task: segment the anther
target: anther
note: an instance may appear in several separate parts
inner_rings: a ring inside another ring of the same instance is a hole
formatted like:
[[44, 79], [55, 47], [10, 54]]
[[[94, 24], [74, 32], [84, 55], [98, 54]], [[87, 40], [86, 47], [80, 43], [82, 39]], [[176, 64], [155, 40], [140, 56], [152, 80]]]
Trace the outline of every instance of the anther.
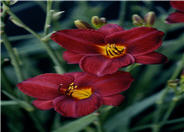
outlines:
[[107, 44], [105, 47], [106, 56], [107, 55], [112, 57], [117, 56], [119, 56], [123, 54], [124, 54], [125, 50], [126, 47], [122, 46], [122, 48], [120, 45], [118, 49], [118, 46], [114, 45], [116, 44]]
[[72, 95], [72, 94], [75, 88], [76, 89], [78, 86], [73, 83], [75, 82], [72, 82], [69, 86], [67, 90], [65, 91], [65, 95], [73, 96]]

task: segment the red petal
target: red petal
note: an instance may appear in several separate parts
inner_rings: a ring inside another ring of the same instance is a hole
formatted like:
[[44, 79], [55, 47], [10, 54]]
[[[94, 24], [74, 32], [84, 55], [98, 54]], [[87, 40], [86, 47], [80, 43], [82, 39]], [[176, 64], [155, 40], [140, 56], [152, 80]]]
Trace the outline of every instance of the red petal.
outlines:
[[137, 27], [139, 28], [134, 28], [129, 30], [118, 32], [108, 36], [105, 39], [106, 43], [119, 43], [127, 47], [127, 52], [135, 56], [145, 54], [153, 51], [160, 47], [162, 43], [162, 38], [164, 34], [164, 33], [153, 28], [145, 27]]
[[138, 56], [136, 57], [136, 61], [137, 63], [146, 64], [158, 64], [162, 63], [167, 62], [167, 57], [161, 54], [156, 52], [151, 52], [153, 53], [146, 54], [142, 56]]
[[75, 64], [79, 63], [80, 60], [84, 55], [81, 54], [68, 51], [65, 51], [63, 54], [63, 59], [66, 61], [70, 64]]
[[98, 80], [96, 76], [91, 74], [87, 74], [86, 72], [75, 72], [73, 75], [74, 79], [74, 83], [79, 87], [92, 86], [90, 85], [94, 82], [92, 81], [97, 81], [95, 80], [99, 81]]
[[61, 83], [64, 86], [68, 86], [69, 83], [73, 82], [73, 77], [71, 76], [62, 75], [53, 73], [46, 73], [48, 74], [43, 74], [27, 80], [22, 82], [17, 85], [20, 90], [24, 93], [30, 96], [40, 99], [52, 99], [58, 96], [60, 96], [60, 93], [58, 92], [58, 88]]
[[104, 105], [108, 105], [117, 106], [121, 104], [124, 99], [124, 96], [123, 96], [119, 94], [116, 95], [103, 97], [103, 103]]
[[108, 75], [101, 77], [99, 77], [97, 82], [93, 84], [93, 86], [98, 93], [100, 93], [101, 96], [108, 96], [118, 94], [122, 92], [123, 91], [124, 91], [129, 88], [133, 80], [133, 79], [130, 74], [131, 73], [120, 71], [117, 72], [113, 74], [109, 75]]
[[78, 116], [76, 114], [76, 101], [69, 97], [63, 96], [56, 98], [53, 103], [54, 103], [54, 107], [55, 111], [59, 112], [61, 115], [68, 117], [74, 117]]
[[184, 12], [184, 1], [170, 1], [170, 3], [172, 6], [174, 8], [180, 11]]
[[70, 30], [62, 30], [57, 32], [53, 34], [52, 33], [51, 39], [58, 43], [59, 44], [66, 49], [70, 51], [72, 51], [78, 53], [87, 53], [85, 54], [92, 53], [97, 53], [97, 48], [96, 50], [95, 44], [103, 44], [104, 42], [104, 34], [95, 30], [91, 30], [77, 29], [72, 29]]
[[115, 32], [118, 32], [123, 30], [123, 28], [116, 24], [107, 24], [103, 26], [97, 31], [103, 32], [105, 35], [111, 34]]
[[184, 23], [184, 13], [180, 12], [173, 12], [175, 13], [171, 13], [166, 20], [168, 23]]
[[79, 87], [88, 86], [90, 86], [92, 80], [96, 79], [97, 77], [93, 75], [89, 74], [88, 74], [85, 72], [69, 72], [71, 73], [66, 73], [63, 75], [68, 75], [73, 77], [74, 79], [74, 81], [73, 81], [75, 84], [76, 85]]
[[102, 104], [103, 103], [100, 97], [95, 92], [90, 98], [78, 101], [76, 104], [76, 109], [77, 117], [84, 116], [89, 114], [93, 112], [99, 108]]
[[71, 98], [67, 97], [63, 98], [63, 97], [57, 99], [54, 104], [55, 106], [55, 110], [61, 114], [62, 115], [67, 117], [71, 117], [75, 118], [83, 116], [91, 113], [98, 109], [102, 104], [102, 100], [100, 100], [100, 98], [97, 94], [93, 94], [90, 98], [82, 100], [75, 100]]
[[127, 55], [124, 56], [119, 58], [114, 59], [110, 59], [103, 56], [97, 55], [99, 56], [87, 56], [82, 58], [79, 64], [80, 64], [81, 69], [82, 69], [86, 72], [97, 75], [98, 76], [102, 76], [107, 74], [111, 74], [115, 72], [120, 68], [124, 66], [126, 66], [130, 64], [134, 63], [134, 58], [127, 54]]
[[54, 107], [53, 106], [52, 100], [34, 100], [33, 102], [34, 106], [41, 110], [48, 110]]

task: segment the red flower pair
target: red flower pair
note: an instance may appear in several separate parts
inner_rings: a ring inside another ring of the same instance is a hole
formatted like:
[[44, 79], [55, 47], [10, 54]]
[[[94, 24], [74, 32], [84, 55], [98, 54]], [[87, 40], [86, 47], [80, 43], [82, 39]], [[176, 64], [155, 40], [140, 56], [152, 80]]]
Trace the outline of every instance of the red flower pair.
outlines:
[[172, 7], [176, 9], [177, 11], [173, 13], [170, 14], [166, 20], [168, 23], [184, 23], [184, 1], [171, 1], [170, 3]]
[[83, 29], [62, 30], [55, 33], [50, 37], [62, 46], [67, 49], [63, 56], [65, 60], [72, 64], [79, 63], [80, 67], [87, 73], [79, 72], [69, 73], [61, 75], [59, 74], [45, 74], [29, 79], [18, 84], [19, 89], [27, 95], [37, 98], [33, 103], [38, 109], [47, 110], [53, 108], [63, 116], [74, 117], [78, 117], [86, 115], [95, 111], [102, 105], [111, 105], [116, 106], [120, 104], [124, 97], [120, 93], [125, 90], [128, 89], [133, 80], [130, 74], [122, 71], [118, 71], [119, 68], [135, 63], [150, 64], [155, 64], [164, 62], [168, 59], [163, 55], [154, 51], [161, 46], [162, 40], [164, 33], [153, 28], [143, 27], [134, 28], [130, 30], [125, 30], [115, 24], [108, 24], [97, 30], [89, 29], [81, 30]]
[[33, 103], [36, 107], [42, 110], [47, 110], [53, 108], [63, 116], [72, 117], [78, 117], [86, 115], [91, 113], [98, 109], [102, 105], [111, 105], [116, 106], [120, 104], [124, 98], [120, 93], [128, 89], [131, 84], [133, 80], [130, 74], [126, 72], [121, 71], [114, 74], [101, 77], [96, 77], [96, 76], [81, 72], [76, 72], [64, 74], [62, 75], [53, 73], [43, 74], [27, 80], [22, 82], [18, 84], [19, 89], [24, 93], [30, 96], [37, 98]]
[[111, 74], [116, 72], [119, 68], [127, 66], [134, 63], [151, 64], [157, 64], [165, 62], [168, 59], [163, 55], [154, 51], [161, 46], [164, 33], [153, 28], [145, 27], [140, 27], [127, 30], [122, 29], [121, 27], [115, 24], [108, 24], [103, 26], [98, 30], [91, 29], [85, 30], [87, 29], [80, 29], [62, 30], [52, 34], [51, 39], [59, 44], [68, 50], [64, 52], [63, 57], [68, 63], [73, 64], [79, 64], [80, 68], [84, 71], [98, 76], [103, 76], [107, 74]]

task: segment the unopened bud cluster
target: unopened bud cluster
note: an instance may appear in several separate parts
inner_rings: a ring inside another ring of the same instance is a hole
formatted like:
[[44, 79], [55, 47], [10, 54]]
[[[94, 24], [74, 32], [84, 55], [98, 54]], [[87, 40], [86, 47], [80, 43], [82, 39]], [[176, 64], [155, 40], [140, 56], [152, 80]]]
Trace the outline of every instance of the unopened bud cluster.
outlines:
[[91, 21], [92, 25], [98, 29], [99, 28], [107, 23], [106, 20], [107, 19], [103, 17], [99, 18], [98, 16], [93, 16], [91, 19]]
[[184, 71], [183, 69], [181, 76], [180, 75], [180, 80], [181, 92], [184, 93]]
[[132, 17], [133, 24], [137, 26], [141, 26], [152, 27], [155, 21], [155, 13], [151, 11], [152, 12], [148, 12], [144, 17], [143, 19], [141, 16], [140, 16], [136, 14], [135, 13]]
[[168, 81], [168, 85], [169, 87], [174, 89], [177, 95], [179, 95], [184, 94], [184, 69], [180, 77], [180, 79], [170, 80]]
[[91, 24], [93, 25], [91, 25], [88, 23], [84, 21], [80, 20], [75, 20], [74, 22], [75, 26], [79, 29], [93, 29], [93, 27], [97, 29], [98, 29], [107, 23], [106, 20], [107, 19], [103, 17], [99, 18], [98, 16], [93, 16], [91, 19]]
[[175, 79], [177, 80], [169, 80], [168, 82], [168, 86], [172, 88], [176, 88], [179, 84], [179, 79]]

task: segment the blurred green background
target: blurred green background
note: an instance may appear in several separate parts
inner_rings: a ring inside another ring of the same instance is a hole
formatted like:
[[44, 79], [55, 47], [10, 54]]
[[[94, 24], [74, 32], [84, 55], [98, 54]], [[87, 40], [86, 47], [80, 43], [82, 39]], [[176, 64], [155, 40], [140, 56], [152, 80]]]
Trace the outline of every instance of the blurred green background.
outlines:
[[[92, 114], [88, 116], [77, 119], [67, 118], [60, 115], [53, 110], [46, 111], [42, 111], [38, 109], [31, 110], [33, 107], [26, 103], [23, 94], [17, 89], [16, 85], [18, 81], [17, 77], [11, 63], [9, 55], [3, 43], [1, 47], [1, 101], [2, 132], [74, 132], [78, 131], [87, 132], [130, 132], [134, 131], [147, 132], [151, 131], [156, 132], [182, 132], [184, 129], [184, 107], [183, 92], [177, 101], [173, 101], [177, 96], [177, 91], [184, 87], [180, 80], [180, 83], [175, 87], [168, 86], [168, 80], [180, 79], [181, 71], [184, 64], [184, 59], [182, 58], [184, 51], [184, 24], [166, 24], [165, 20], [169, 14], [175, 10], [171, 7], [168, 1], [53, 1], [52, 10], [57, 11], [64, 11], [61, 16], [52, 20], [49, 32], [65, 29], [75, 28], [73, 22], [77, 19], [85, 21], [90, 23], [91, 17], [94, 16], [105, 17], [108, 23], [115, 23], [120, 25], [125, 29], [129, 29], [135, 27], [132, 23], [132, 19], [131, 18], [133, 14], [138, 14], [143, 17], [148, 12], [153, 10], [156, 14], [156, 21], [153, 27], [165, 32], [164, 40], [162, 47], [157, 50], [167, 56], [169, 60], [168, 63], [157, 65], [142, 65], [131, 70], [131, 73], [135, 79], [132, 85], [127, 91], [122, 94], [126, 97], [121, 106], [112, 108], [110, 107], [102, 107], [99, 111], [99, 115]], [[34, 36], [22, 28], [17, 26], [11, 21], [9, 16], [7, 15], [4, 20], [5, 24], [5, 32], [12, 47], [17, 49], [15, 51], [18, 56], [19, 64], [24, 79], [27, 79], [43, 73], [55, 73], [54, 63], [52, 61], [40, 41]], [[39, 34], [43, 33], [45, 22], [47, 5], [47, 1], [21, 1], [10, 6], [11, 11], [16, 14], [26, 25]], [[62, 58], [62, 52], [65, 50], [51, 40], [49, 43], [58, 57], [64, 72], [80, 71], [78, 65], [68, 65]], [[30, 103], [33, 99], [29, 97], [26, 101]], [[167, 112], [169, 115], [165, 121], [164, 117]], [[165, 90], [165, 96], [163, 96], [163, 90]]]

